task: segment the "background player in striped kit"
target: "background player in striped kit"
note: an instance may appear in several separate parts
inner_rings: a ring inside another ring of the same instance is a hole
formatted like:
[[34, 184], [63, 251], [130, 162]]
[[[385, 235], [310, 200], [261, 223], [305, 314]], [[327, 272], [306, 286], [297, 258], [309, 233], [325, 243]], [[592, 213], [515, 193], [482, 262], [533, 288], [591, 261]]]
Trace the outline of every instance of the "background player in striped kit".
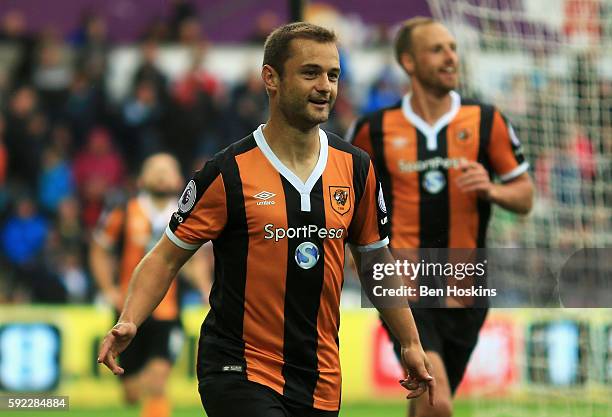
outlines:
[[[339, 301], [342, 284], [345, 242], [352, 244], [356, 256], [362, 253], [388, 261], [386, 216], [376, 199], [382, 192], [367, 154], [318, 128], [327, 119], [336, 97], [340, 69], [335, 34], [323, 28], [305, 23], [294, 23], [275, 30], [266, 41], [262, 77], [270, 99], [270, 117], [266, 125], [216, 155], [187, 185], [165, 235], [136, 269], [126, 305], [117, 325], [107, 334], [98, 359], [118, 375], [123, 371], [113, 360], [129, 343], [137, 328], [165, 293], [176, 271], [204, 241], [212, 240], [215, 253], [215, 281], [210, 298], [211, 310], [202, 327], [198, 360], [199, 391], [208, 417], [248, 415], [265, 417], [298, 416], [337, 416], [340, 405], [340, 373], [338, 349]], [[428, 391], [433, 404], [434, 384], [409, 308], [388, 308], [380, 312], [402, 343], [402, 359], [410, 378], [403, 383], [412, 398]]]
[[[391, 249], [436, 248], [481, 248], [485, 246], [486, 231], [492, 204], [497, 204], [508, 210], [522, 214], [530, 212], [533, 196], [533, 186], [527, 173], [528, 165], [523, 156], [521, 145], [511, 126], [499, 111], [492, 106], [462, 98], [454, 90], [458, 85], [459, 63], [455, 39], [443, 25], [429, 18], [416, 17], [405, 22], [399, 30], [395, 44], [395, 52], [398, 63], [410, 77], [412, 91], [396, 105], [362, 117], [349, 134], [349, 140], [369, 153], [379, 174], [385, 195], [391, 225], [390, 242]], [[440, 395], [434, 407], [421, 399], [411, 402], [410, 415], [445, 417], [452, 415], [452, 395], [459, 384], [485, 318], [487, 309], [454, 309], [446, 307], [460, 307], [462, 302], [448, 297], [439, 308], [414, 308], [413, 313], [424, 348], [433, 365]], [[495, 174], [502, 183], [494, 183], [491, 179]]]
[[[149, 157], [144, 161], [139, 179], [139, 193], [124, 203], [110, 209], [101, 217], [90, 248], [90, 261], [95, 280], [109, 303], [114, 307], [118, 318], [122, 310], [131, 276], [137, 264], [162, 236], [167, 225], [167, 220], [176, 207], [176, 199], [183, 181], [177, 160], [169, 154], [159, 153]], [[171, 407], [166, 395], [166, 386], [172, 365], [180, 351], [183, 341], [183, 332], [180, 317], [178, 286], [175, 280], [159, 305], [143, 324], [140, 331], [128, 349], [122, 353], [120, 360], [125, 372], [121, 377], [126, 403], [133, 404], [143, 400], [142, 417], [163, 417], [171, 415]], [[210, 284], [209, 268], [205, 257], [200, 253], [190, 261], [190, 270], [182, 272], [204, 296], [208, 295]]]

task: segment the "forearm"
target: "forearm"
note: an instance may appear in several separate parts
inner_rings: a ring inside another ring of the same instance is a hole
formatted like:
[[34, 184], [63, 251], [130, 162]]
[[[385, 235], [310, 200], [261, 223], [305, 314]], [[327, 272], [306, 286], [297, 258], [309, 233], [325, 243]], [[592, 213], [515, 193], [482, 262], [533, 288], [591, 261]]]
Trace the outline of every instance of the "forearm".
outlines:
[[[388, 297], [376, 298], [372, 296], [370, 299], [381, 315], [393, 334], [404, 347], [419, 343], [419, 338], [415, 323], [406, 297]], [[405, 285], [403, 279], [397, 275], [388, 276], [380, 280], [374, 280], [373, 267], [377, 264], [394, 264], [395, 260], [387, 247], [364, 253], [359, 253], [353, 249], [353, 254], [357, 267], [360, 280], [366, 294], [373, 294], [372, 289], [376, 286], [381, 285], [388, 289], [398, 289]]]
[[503, 184], [493, 184], [489, 196], [490, 201], [508, 210], [518, 214], [528, 214], [532, 207], [533, 199], [533, 185], [527, 174], [523, 174], [524, 176], [511, 182]]
[[406, 347], [420, 343], [417, 329], [410, 308], [380, 308], [379, 311], [383, 319], [393, 334], [403, 347]]
[[135, 269], [130, 282], [128, 293], [119, 322], [133, 322], [139, 327], [162, 300], [175, 276], [176, 271], [172, 270], [162, 257], [154, 252], [150, 252], [142, 260]]

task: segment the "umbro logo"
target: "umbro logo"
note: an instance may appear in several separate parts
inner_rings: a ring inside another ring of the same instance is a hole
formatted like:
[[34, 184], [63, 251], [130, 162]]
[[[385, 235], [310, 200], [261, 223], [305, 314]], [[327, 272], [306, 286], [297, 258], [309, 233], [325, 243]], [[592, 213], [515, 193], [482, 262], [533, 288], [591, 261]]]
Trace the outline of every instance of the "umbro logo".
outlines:
[[253, 196], [254, 197], [260, 200], [255, 204], [260, 205], [274, 205], [276, 201], [270, 200], [270, 199], [276, 196], [276, 194], [271, 192], [265, 191], [263, 191], [258, 193]]

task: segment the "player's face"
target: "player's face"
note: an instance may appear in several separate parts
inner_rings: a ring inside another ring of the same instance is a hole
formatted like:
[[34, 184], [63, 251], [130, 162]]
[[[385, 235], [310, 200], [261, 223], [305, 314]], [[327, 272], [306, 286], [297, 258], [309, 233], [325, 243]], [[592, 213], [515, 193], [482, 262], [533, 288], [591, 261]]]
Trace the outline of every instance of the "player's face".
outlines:
[[458, 87], [459, 60], [456, 49], [455, 39], [443, 25], [436, 23], [416, 27], [412, 34], [413, 53], [411, 58], [413, 63], [412, 70], [408, 72], [426, 89], [436, 94], [443, 95]]
[[284, 63], [284, 73], [280, 80], [278, 92], [278, 104], [280, 110], [291, 124], [301, 129], [307, 130], [328, 120], [330, 112], [336, 99], [340, 70], [339, 55], [335, 43], [320, 43], [315, 41], [303, 39], [294, 39], [290, 44], [291, 51], [290, 58]]
[[155, 196], [173, 198], [179, 193], [183, 181], [177, 161], [169, 155], [162, 154], [150, 157], [145, 163], [141, 177], [141, 187]]

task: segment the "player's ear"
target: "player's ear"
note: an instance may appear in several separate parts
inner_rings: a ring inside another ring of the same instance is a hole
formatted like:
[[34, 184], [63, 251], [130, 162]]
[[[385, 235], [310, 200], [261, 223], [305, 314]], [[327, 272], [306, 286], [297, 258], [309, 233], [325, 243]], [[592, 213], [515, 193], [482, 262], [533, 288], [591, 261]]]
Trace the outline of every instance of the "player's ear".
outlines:
[[414, 71], [414, 60], [412, 56], [409, 52], [405, 52], [401, 54], [400, 58], [400, 62], [402, 67], [406, 72], [407, 74], [411, 75]]
[[280, 81], [280, 77], [278, 73], [271, 65], [265, 64], [262, 68], [261, 76], [267, 91], [277, 91]]

